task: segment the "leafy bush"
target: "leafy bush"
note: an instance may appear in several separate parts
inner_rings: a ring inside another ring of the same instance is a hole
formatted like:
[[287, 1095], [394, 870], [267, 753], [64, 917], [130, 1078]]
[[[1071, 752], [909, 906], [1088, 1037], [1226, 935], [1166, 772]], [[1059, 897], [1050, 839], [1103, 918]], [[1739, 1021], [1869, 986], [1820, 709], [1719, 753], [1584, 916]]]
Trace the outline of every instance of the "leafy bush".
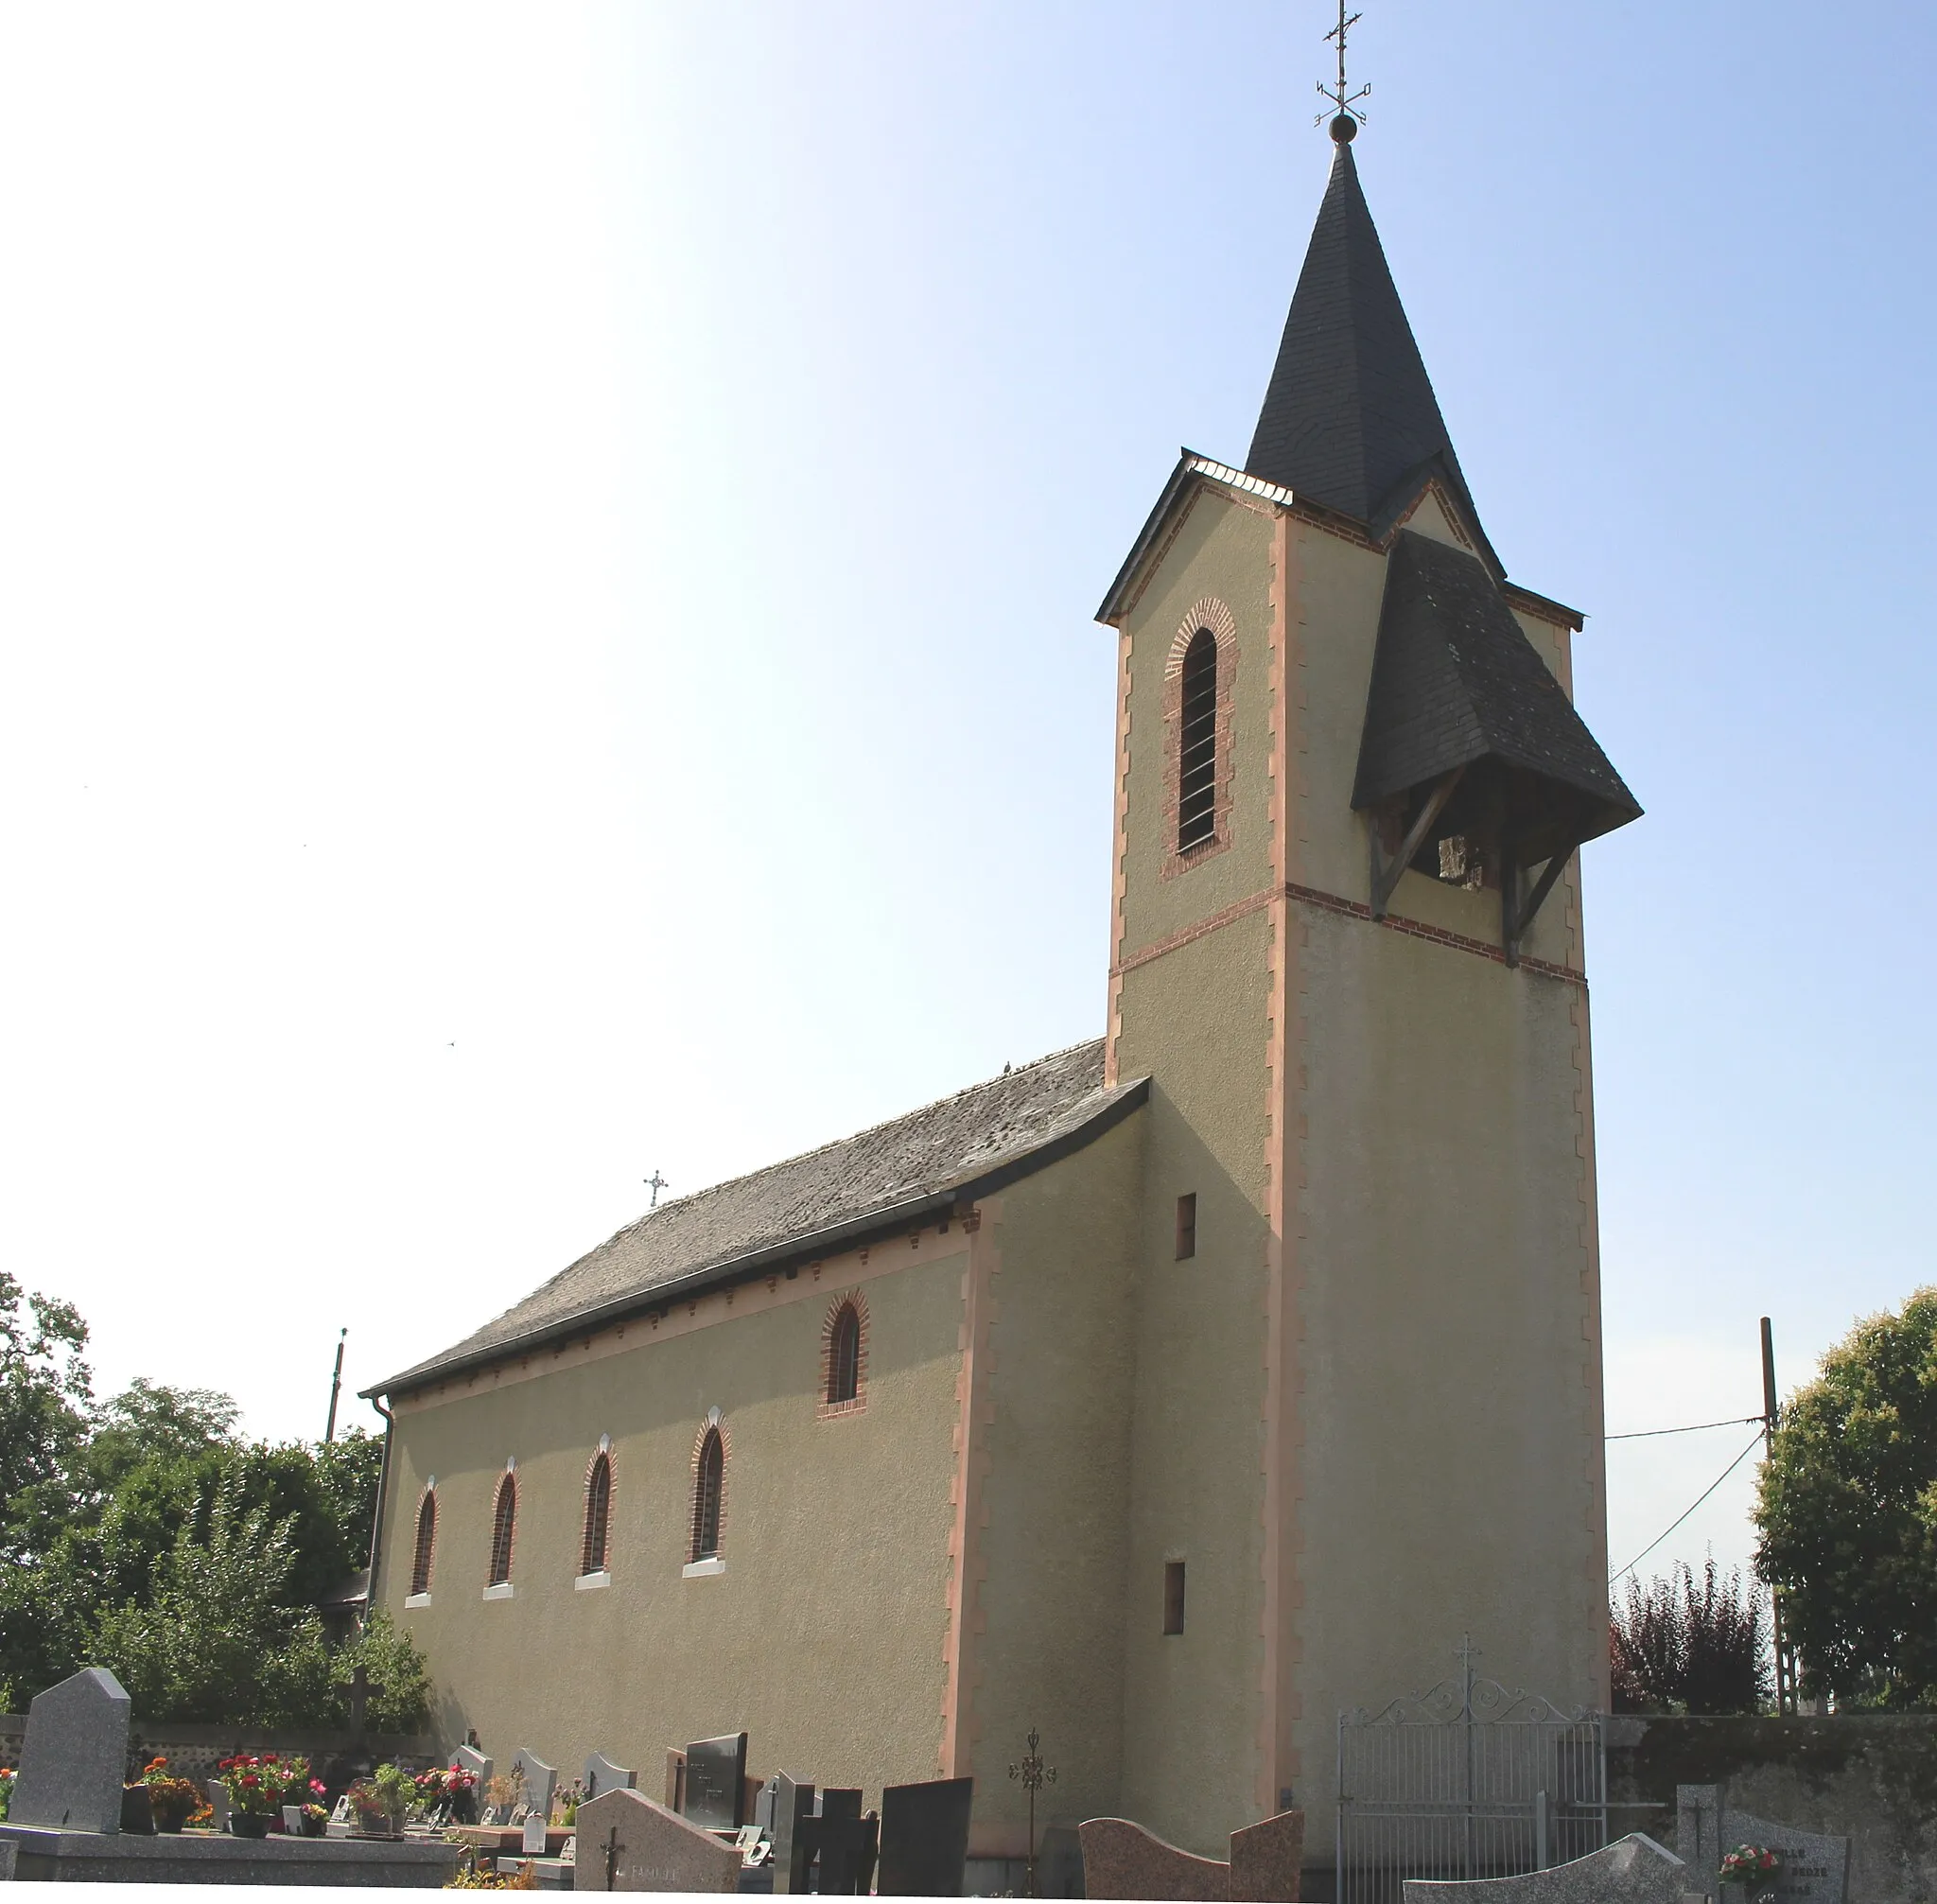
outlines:
[[1711, 1556], [1699, 1579], [1685, 1563], [1646, 1583], [1630, 1576], [1625, 1605], [1611, 1610], [1612, 1700], [1615, 1710], [1712, 1714], [1751, 1713], [1760, 1710], [1772, 1690], [1767, 1605], [1736, 1569], [1723, 1575]]

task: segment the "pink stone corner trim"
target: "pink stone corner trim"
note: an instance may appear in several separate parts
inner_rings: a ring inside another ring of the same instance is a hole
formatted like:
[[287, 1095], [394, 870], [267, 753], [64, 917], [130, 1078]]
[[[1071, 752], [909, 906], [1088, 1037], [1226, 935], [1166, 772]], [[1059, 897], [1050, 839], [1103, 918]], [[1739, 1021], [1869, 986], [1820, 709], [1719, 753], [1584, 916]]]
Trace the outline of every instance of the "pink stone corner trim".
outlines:
[[1120, 961], [1126, 929], [1126, 852], [1131, 732], [1131, 638], [1127, 629], [1119, 630], [1117, 688], [1118, 707], [1115, 793], [1112, 835], [1112, 865], [1109, 937], [1110, 959], [1106, 1015], [1105, 1087], [1113, 1088], [1118, 1080], [1118, 1054], [1122, 1029], [1122, 975]]
[[993, 1411], [990, 1391], [993, 1357], [988, 1336], [998, 1308], [993, 1285], [1000, 1269], [1000, 1198], [985, 1199], [978, 1214], [988, 1219], [969, 1228], [970, 1241], [963, 1274], [963, 1311], [958, 1332], [957, 1423], [954, 1434], [955, 1461], [952, 1479], [939, 1763], [941, 1777], [972, 1776], [979, 1725], [974, 1697], [980, 1679], [978, 1637], [986, 1628], [980, 1592], [987, 1575], [981, 1532], [986, 1518], [987, 1441]]

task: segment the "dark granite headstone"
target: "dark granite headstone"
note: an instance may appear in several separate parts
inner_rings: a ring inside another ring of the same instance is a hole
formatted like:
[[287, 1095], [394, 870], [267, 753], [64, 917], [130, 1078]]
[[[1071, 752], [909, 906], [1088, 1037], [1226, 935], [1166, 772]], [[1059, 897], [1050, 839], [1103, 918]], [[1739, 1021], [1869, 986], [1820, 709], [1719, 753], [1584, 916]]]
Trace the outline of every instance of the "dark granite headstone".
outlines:
[[1844, 1904], [1851, 1843], [1849, 1837], [1807, 1832], [1747, 1813], [1729, 1803], [1726, 1786], [1678, 1786], [1678, 1845], [1697, 1882], [1712, 1892], [1717, 1890], [1721, 1856], [1736, 1844], [1751, 1843], [1777, 1851], [1782, 1863], [1766, 1888], [1779, 1904]]
[[9, 1812], [9, 1823], [97, 1833], [118, 1833], [122, 1820], [124, 1773], [127, 1763], [131, 1701], [113, 1675], [104, 1668], [90, 1667], [41, 1693], [31, 1702]]
[[962, 1895], [973, 1790], [973, 1778], [964, 1777], [884, 1788], [880, 1819], [878, 1892], [881, 1895], [950, 1897]]
[[867, 1895], [871, 1890], [879, 1844], [879, 1820], [875, 1814], [861, 1815], [862, 1792], [857, 1789], [830, 1789], [822, 1792], [819, 1817], [811, 1822], [818, 1860], [818, 1880], [814, 1888], [823, 1895]]
[[707, 1829], [737, 1830], [744, 1822], [744, 1791], [747, 1734], [742, 1732], [689, 1744], [687, 1748], [681, 1813], [693, 1824]]
[[809, 1870], [813, 1853], [812, 1825], [815, 1807], [815, 1787], [811, 1783], [797, 1783], [783, 1772], [776, 1774], [764, 1790], [765, 1817], [760, 1820], [772, 1840], [773, 1890], [777, 1894], [799, 1895], [809, 1890]]

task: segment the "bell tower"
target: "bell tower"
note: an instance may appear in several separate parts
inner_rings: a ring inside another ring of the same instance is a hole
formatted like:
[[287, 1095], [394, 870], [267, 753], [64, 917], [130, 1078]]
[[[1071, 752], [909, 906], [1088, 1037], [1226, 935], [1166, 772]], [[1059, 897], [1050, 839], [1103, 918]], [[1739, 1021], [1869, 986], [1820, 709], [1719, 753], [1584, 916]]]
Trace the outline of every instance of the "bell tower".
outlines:
[[1360, 186], [1341, 70], [1331, 173], [1244, 463], [1183, 453], [1098, 613], [1119, 635], [1117, 767], [1107, 1060], [1111, 1076], [1152, 1078], [1136, 1292], [1123, 1811], [1195, 1848], [1290, 1802], [1306, 1807], [1308, 1857], [1330, 1857], [1337, 1715], [1433, 1684], [1468, 1631], [1495, 1675], [1564, 1703], [1605, 1705], [1607, 1659], [1599, 1302], [1592, 1085], [1579, 847], [1640, 811], [1571, 704], [1573, 610], [1509, 580], [1480, 522]]

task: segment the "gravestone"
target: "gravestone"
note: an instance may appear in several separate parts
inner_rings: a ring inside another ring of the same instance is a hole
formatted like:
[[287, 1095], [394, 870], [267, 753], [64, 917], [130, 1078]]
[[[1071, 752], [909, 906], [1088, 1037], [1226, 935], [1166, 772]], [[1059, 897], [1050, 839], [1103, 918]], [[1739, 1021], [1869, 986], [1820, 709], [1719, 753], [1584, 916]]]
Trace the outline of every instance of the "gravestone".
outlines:
[[122, 1815], [124, 1773], [127, 1765], [131, 1700], [113, 1674], [103, 1668], [90, 1667], [41, 1693], [30, 1703], [8, 1822], [95, 1833], [118, 1833]]
[[513, 1756], [512, 1769], [514, 1776], [521, 1773], [523, 1780], [523, 1803], [530, 1813], [534, 1813], [542, 1821], [549, 1820], [557, 1775], [556, 1768], [545, 1763], [521, 1746]]
[[744, 1821], [744, 1781], [748, 1734], [742, 1732], [693, 1743], [686, 1747], [682, 1815], [693, 1824], [708, 1829], [736, 1830]]
[[814, 1888], [823, 1895], [867, 1895], [871, 1889], [879, 1844], [879, 1819], [874, 1813], [862, 1816], [862, 1791], [858, 1789], [831, 1789], [822, 1791], [818, 1817], [807, 1822], [818, 1860], [818, 1877]]
[[812, 1823], [815, 1812], [815, 1788], [811, 1782], [797, 1783], [782, 1771], [770, 1779], [762, 1791], [761, 1822], [772, 1843], [773, 1891], [777, 1894], [800, 1895], [809, 1889], [808, 1872], [813, 1857]]
[[1405, 1879], [1404, 1904], [1679, 1904], [1685, 1894], [1700, 1891], [1697, 1876], [1683, 1860], [1644, 1835], [1635, 1832], [1579, 1860], [1544, 1870], [1509, 1877], [1457, 1880]]
[[879, 1872], [877, 1888], [880, 1895], [951, 1897], [962, 1895], [974, 1780], [965, 1777], [887, 1787], [882, 1790], [879, 1828]]
[[12, 1881], [15, 1876], [17, 1850], [16, 1844], [9, 1841], [0, 1843], [0, 1882]]
[[581, 1804], [575, 1822], [576, 1848], [572, 1880], [574, 1889], [732, 1894], [738, 1890], [742, 1859], [735, 1847], [633, 1789], [619, 1787]]
[[583, 1779], [583, 1797], [588, 1799], [616, 1789], [635, 1789], [637, 1784], [636, 1771], [619, 1765], [602, 1754], [595, 1754], [585, 1761]]
[[1678, 1843], [1699, 1888], [1716, 1893], [1721, 1857], [1736, 1845], [1749, 1843], [1777, 1851], [1782, 1865], [1759, 1890], [1770, 1892], [1779, 1904], [1845, 1904], [1851, 1840], [1847, 1837], [1814, 1833], [1760, 1818], [1729, 1805], [1725, 1785], [1677, 1787]]

